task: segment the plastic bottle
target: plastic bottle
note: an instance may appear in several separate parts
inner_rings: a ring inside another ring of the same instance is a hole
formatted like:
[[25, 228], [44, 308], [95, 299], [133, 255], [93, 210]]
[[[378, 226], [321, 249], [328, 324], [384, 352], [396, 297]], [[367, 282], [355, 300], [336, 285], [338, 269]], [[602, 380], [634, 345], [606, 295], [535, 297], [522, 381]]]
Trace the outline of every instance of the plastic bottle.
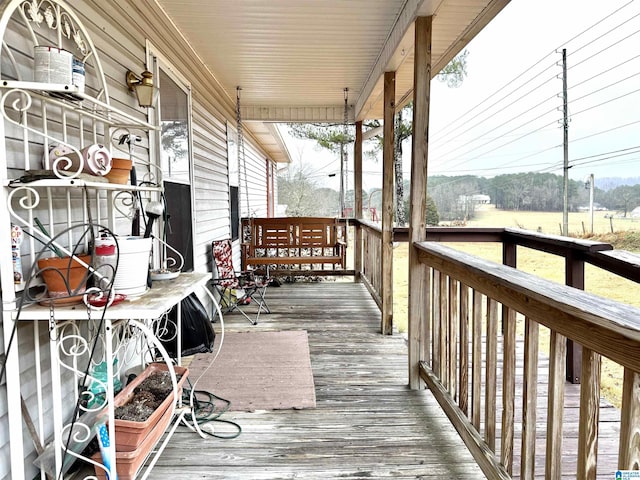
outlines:
[[97, 284], [102, 288], [107, 288], [107, 286], [113, 282], [117, 266], [117, 247], [115, 239], [107, 234], [95, 239], [95, 245], [94, 249], [95, 253], [95, 268], [99, 274]]

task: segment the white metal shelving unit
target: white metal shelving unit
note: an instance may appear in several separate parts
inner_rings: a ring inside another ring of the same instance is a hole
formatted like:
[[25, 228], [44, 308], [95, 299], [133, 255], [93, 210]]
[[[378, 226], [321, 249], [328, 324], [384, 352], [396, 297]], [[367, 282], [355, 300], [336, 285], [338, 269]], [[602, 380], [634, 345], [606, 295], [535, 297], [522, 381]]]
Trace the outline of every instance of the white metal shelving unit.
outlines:
[[[175, 279], [158, 281], [140, 298], [102, 309], [93, 309], [83, 306], [41, 306], [34, 302], [21, 302], [23, 284], [14, 284], [11, 250], [11, 226], [16, 223], [31, 235], [21, 251], [25, 272], [34, 263], [41, 244], [56, 237], [56, 247], [70, 254], [79, 240], [72, 227], [86, 224], [103, 225], [115, 234], [123, 234], [123, 227], [129, 227], [136, 199], [143, 195], [149, 200], [159, 198], [162, 182], [157, 159], [153, 158], [158, 140], [157, 127], [138, 115], [113, 107], [110, 102], [105, 76], [96, 50], [86, 30], [69, 5], [62, 0], [8, 0], [0, 9], [1, 65], [11, 65], [10, 72], [0, 72], [0, 183], [1, 187], [0, 232], [0, 284], [2, 291], [4, 340], [9, 433], [12, 478], [24, 478], [28, 452], [24, 451], [23, 413], [21, 407], [26, 368], [35, 385], [30, 395], [36, 407], [35, 429], [42, 442], [53, 440], [53, 455], [55, 479], [64, 469], [63, 452], [69, 432], [69, 398], [84, 395], [78, 382], [100, 359], [105, 361], [108, 380], [136, 356], [144, 363], [151, 348], [161, 352], [167, 365], [171, 363], [157, 337], [159, 320], [176, 304], [206, 283], [208, 274], [184, 273]], [[50, 164], [45, 153], [54, 145], [65, 145], [78, 155], [83, 147], [96, 143], [106, 145], [113, 153], [132, 154], [122, 146], [123, 135], [141, 139], [140, 153], [133, 158], [143, 181], [138, 185], [116, 185], [82, 173], [83, 166], [70, 170], [65, 162]], [[12, 51], [26, 52], [49, 34], [51, 45], [76, 51], [80, 59], [91, 65], [92, 78], [87, 77], [87, 94], [72, 85], [46, 84], [31, 81], [31, 74]], [[110, 437], [114, 439], [113, 382], [105, 382]], [[13, 27], [27, 32], [23, 45], [7, 45], [6, 35]], [[44, 219], [50, 234], [45, 234], [36, 222], [37, 217]], [[186, 411], [179, 409], [171, 433]], [[176, 373], [170, 367], [176, 396]], [[111, 442], [111, 457], [115, 459], [115, 442]], [[88, 247], [87, 239], [80, 239], [81, 247]], [[42, 167], [50, 171], [43, 178]], [[33, 347], [22, 347], [32, 341]], [[119, 359], [115, 368], [112, 359]], [[89, 428], [84, 434], [93, 435]]]

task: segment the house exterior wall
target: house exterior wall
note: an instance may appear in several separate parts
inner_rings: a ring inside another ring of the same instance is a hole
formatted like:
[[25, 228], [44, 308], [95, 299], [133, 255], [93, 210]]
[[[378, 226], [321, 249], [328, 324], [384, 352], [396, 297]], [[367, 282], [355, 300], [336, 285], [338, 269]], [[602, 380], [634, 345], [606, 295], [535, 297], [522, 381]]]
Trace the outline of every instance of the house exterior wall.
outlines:
[[240, 166], [240, 182], [241, 204], [242, 217], [267, 217], [267, 178], [265, 164], [265, 156], [253, 148], [246, 145], [245, 150], [246, 173], [242, 166]]
[[[175, 70], [189, 81], [192, 94], [192, 154], [194, 209], [194, 270], [202, 272], [211, 271], [209, 247], [212, 240], [230, 236], [230, 207], [227, 156], [227, 123], [235, 124], [234, 100], [221, 90], [209, 71], [205, 68], [182, 36], [152, 0], [106, 2], [102, 0], [75, 0], [66, 4], [76, 13], [88, 32], [96, 47], [105, 73], [111, 104], [135, 115], [144, 115], [125, 85], [125, 71], [141, 72], [146, 69], [147, 45], [151, 44]], [[246, 168], [241, 165], [241, 197], [242, 215], [266, 216], [267, 212], [267, 184], [265, 164], [266, 155], [250, 136], [245, 135]], [[49, 348], [41, 348], [36, 356], [34, 351], [35, 337], [40, 337], [42, 345], [47, 345], [48, 328], [43, 324], [39, 330], [30, 325], [20, 326], [26, 332], [20, 335], [21, 374], [26, 380], [22, 392], [28, 405], [35, 405], [37, 388], [46, 389], [47, 385], [35, 385], [35, 365], [38, 358], [43, 368], [42, 378], [48, 378]], [[6, 387], [0, 384], [0, 479], [10, 479], [10, 448], [8, 435]], [[18, 52], [16, 58], [25, 68], [32, 68], [31, 49], [22, 27], [10, 25], [4, 40]], [[5, 129], [7, 153], [6, 158], [9, 168], [21, 169], [19, 132], [9, 126]], [[26, 478], [33, 478], [37, 471], [32, 465], [35, 455], [28, 432], [24, 428], [25, 470]], [[51, 405], [44, 404], [42, 416], [33, 412], [36, 425], [50, 411]], [[70, 376], [62, 381], [64, 387], [71, 391], [74, 379]], [[50, 440], [51, 431], [46, 431], [44, 441]], [[41, 160], [35, 157], [29, 160], [35, 165]], [[142, 146], [143, 156], [148, 146]], [[4, 352], [4, 345], [0, 345], [0, 352]], [[7, 70], [3, 64], [3, 76]], [[5, 335], [0, 335], [0, 343]]]

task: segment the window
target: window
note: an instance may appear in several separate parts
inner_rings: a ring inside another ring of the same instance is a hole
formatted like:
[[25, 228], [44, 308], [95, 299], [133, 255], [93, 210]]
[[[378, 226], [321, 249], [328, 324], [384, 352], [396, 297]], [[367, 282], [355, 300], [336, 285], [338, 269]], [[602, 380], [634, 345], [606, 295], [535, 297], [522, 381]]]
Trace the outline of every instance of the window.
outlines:
[[[191, 106], [190, 91], [186, 82], [181, 80], [168, 66], [157, 60], [155, 76], [159, 90], [158, 111], [161, 129], [159, 147], [165, 199], [166, 217], [165, 241], [185, 258], [183, 271], [192, 271], [194, 265], [193, 250], [193, 213], [191, 158]], [[167, 258], [172, 257], [172, 252], [167, 250]]]
[[164, 180], [173, 182], [190, 183], [189, 126], [188, 103], [188, 95], [161, 67], [159, 76], [161, 111], [161, 144], [160, 157]]

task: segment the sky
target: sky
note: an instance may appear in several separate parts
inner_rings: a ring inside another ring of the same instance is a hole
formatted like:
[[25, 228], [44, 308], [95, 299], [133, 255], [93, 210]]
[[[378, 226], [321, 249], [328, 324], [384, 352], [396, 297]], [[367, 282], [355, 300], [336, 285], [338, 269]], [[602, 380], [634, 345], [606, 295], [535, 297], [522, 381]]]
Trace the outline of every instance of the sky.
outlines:
[[[640, 9], [640, 0], [512, 0], [499, 15], [467, 45], [467, 76], [460, 87], [452, 88], [434, 78], [431, 89], [429, 175], [455, 175], [468, 174], [489, 177], [505, 173], [536, 172], [563, 174], [563, 108], [562, 49], [566, 49], [570, 179], [583, 180], [593, 173], [596, 180], [607, 177], [640, 177]], [[310, 142], [291, 139], [282, 131], [295, 165], [302, 163], [308, 175], [321, 186], [339, 189], [339, 176], [328, 176], [339, 173], [339, 159], [327, 151], [319, 150]], [[381, 186], [381, 161], [364, 160], [363, 187], [367, 190]], [[411, 145], [407, 142], [403, 156], [405, 177], [409, 178]], [[354, 184], [351, 171], [346, 185]]]

